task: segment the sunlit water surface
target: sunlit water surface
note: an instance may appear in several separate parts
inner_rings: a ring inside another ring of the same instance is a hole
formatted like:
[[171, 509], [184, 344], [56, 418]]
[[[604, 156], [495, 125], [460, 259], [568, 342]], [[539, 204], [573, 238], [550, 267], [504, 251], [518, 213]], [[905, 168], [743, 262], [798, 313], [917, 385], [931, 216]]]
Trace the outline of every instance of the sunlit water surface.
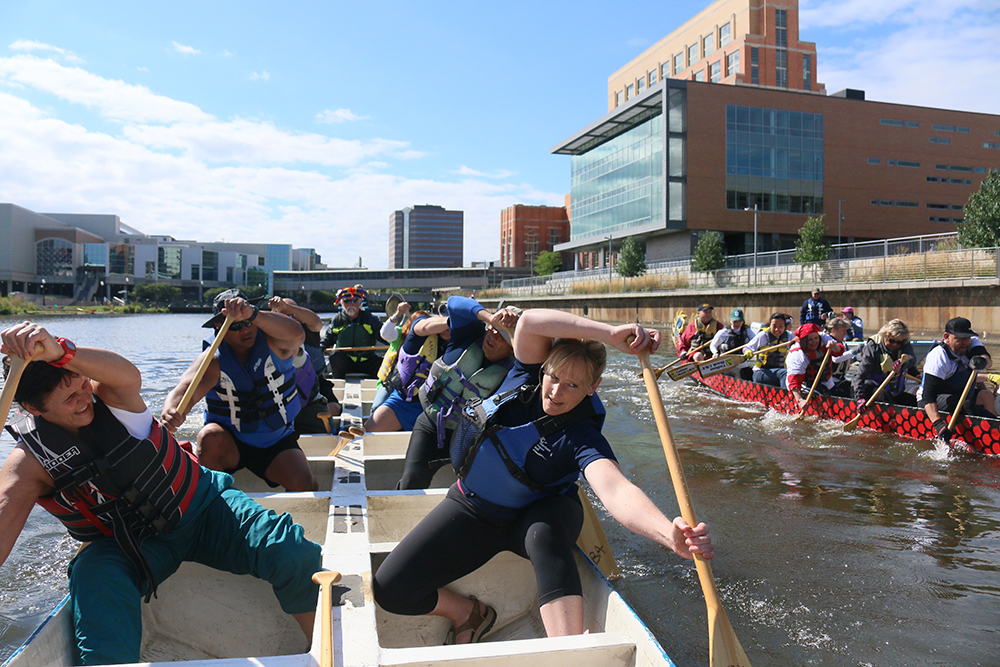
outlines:
[[[994, 459], [937, 452], [928, 441], [912, 441], [864, 431], [847, 434], [834, 422], [797, 422], [754, 405], [727, 400], [687, 380], [673, 384], [665, 375], [660, 385], [698, 516], [711, 525], [718, 549], [713, 565], [724, 607], [754, 667], [809, 665], [853, 666], [1000, 665], [1000, 468]], [[680, 667], [708, 665], [706, 611], [694, 566], [618, 526], [598, 508], [623, 574], [614, 584], [651, 628]], [[44, 320], [51, 331], [85, 345], [113, 348], [133, 360], [144, 374], [144, 398], [157, 414], [167, 392], [200, 349], [202, 315], [141, 315], [109, 318], [85, 316]], [[0, 659], [15, 649], [65, 593], [65, 567], [76, 548], [56, 521], [36, 507], [9, 560], [0, 568]], [[608, 409], [606, 430], [624, 470], [671, 517], [679, 512], [636, 358], [614, 353], [599, 391]], [[0, 458], [5, 458], [13, 443], [6, 433], [0, 441]], [[192, 436], [199, 425], [194, 418], [181, 435]]]

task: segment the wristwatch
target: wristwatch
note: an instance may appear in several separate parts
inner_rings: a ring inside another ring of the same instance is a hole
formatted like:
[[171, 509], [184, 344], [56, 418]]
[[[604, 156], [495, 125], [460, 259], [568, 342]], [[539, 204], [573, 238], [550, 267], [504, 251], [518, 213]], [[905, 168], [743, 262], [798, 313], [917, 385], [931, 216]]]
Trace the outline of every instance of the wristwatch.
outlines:
[[57, 341], [64, 351], [64, 355], [59, 360], [48, 362], [54, 366], [60, 368], [64, 367], [73, 360], [77, 351], [76, 345], [70, 340], [66, 338], [58, 338]]

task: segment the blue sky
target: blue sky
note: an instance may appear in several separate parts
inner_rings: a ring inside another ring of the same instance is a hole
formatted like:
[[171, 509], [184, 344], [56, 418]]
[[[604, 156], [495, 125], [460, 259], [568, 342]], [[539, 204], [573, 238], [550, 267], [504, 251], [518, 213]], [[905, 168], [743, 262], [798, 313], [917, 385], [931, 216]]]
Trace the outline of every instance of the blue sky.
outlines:
[[[316, 248], [328, 265], [386, 267], [388, 214], [405, 206], [429, 203], [466, 211], [465, 262], [499, 257], [499, 211], [514, 203], [561, 205], [569, 186], [569, 158], [549, 155], [550, 147], [606, 112], [606, 77], [709, 4], [686, 1], [469, 3], [465, 2], [55, 2], [0, 3], [0, 200], [38, 211], [113, 213], [143, 232], [186, 239], [270, 242]], [[801, 0], [801, 38], [818, 44], [817, 75], [831, 93], [845, 87], [862, 88], [874, 100], [1000, 113], [995, 44], [1000, 31], [1000, 0]]]

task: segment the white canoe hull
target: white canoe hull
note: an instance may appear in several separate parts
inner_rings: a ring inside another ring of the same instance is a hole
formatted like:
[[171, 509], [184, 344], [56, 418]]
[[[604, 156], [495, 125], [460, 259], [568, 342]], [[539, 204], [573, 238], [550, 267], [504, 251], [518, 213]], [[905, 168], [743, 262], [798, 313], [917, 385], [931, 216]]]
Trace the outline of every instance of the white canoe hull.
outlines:
[[[584, 589], [586, 635], [546, 639], [541, 623], [531, 563], [510, 553], [499, 554], [484, 567], [453, 584], [459, 592], [476, 595], [498, 609], [497, 629], [484, 644], [441, 647], [449, 623], [441, 618], [396, 616], [377, 608], [371, 592], [372, 573], [391, 550], [443, 497], [454, 476], [443, 470], [435, 479], [436, 488], [424, 491], [395, 491], [409, 433], [371, 434], [348, 444], [336, 459], [329, 456], [339, 438], [307, 435], [299, 439], [323, 491], [315, 493], [276, 493], [244, 470], [236, 475], [237, 485], [267, 508], [289, 513], [304, 527], [307, 537], [323, 545], [323, 568], [342, 572], [343, 580], [335, 586], [332, 619], [334, 666], [343, 667], [407, 666], [495, 667], [641, 667], [673, 664], [650, 632], [582, 551], [576, 555]], [[158, 598], [143, 607], [143, 664], [164, 665], [182, 663], [207, 667], [314, 667], [320, 663], [320, 612], [309, 652], [297, 624], [281, 611], [268, 584], [250, 577], [220, 572], [195, 563], [186, 563], [158, 589]], [[1, 667], [61, 667], [74, 664], [70, 609], [65, 599], [26, 643]], [[359, 418], [363, 407], [360, 387], [349, 384], [345, 389], [345, 413]]]

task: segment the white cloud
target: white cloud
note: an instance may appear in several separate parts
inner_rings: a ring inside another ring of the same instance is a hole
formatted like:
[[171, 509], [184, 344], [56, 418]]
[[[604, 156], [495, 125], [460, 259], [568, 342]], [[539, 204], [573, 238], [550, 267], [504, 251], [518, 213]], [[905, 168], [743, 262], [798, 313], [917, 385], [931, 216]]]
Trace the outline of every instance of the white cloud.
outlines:
[[9, 49], [17, 51], [49, 51], [60, 55], [65, 61], [81, 65], [84, 61], [72, 52], [61, 48], [33, 40], [25, 40], [21, 39], [16, 41], [9, 45]]
[[494, 173], [482, 172], [471, 168], [463, 164], [459, 169], [451, 171], [451, 173], [463, 176], [479, 177], [483, 178], [500, 179], [508, 178], [516, 174], [515, 172], [503, 169], [498, 170]]
[[0, 58], [0, 82], [19, 83], [54, 95], [64, 100], [94, 109], [104, 117], [118, 121], [151, 122], [203, 121], [212, 119], [211, 115], [202, 112], [197, 106], [152, 93], [147, 87], [104, 78], [88, 72], [81, 68], [64, 66], [51, 60], [27, 55]]
[[[55, 93], [72, 102], [105, 109], [92, 99], [100, 91], [125, 98], [131, 112], [119, 114], [122, 129], [111, 133], [64, 120], [31, 104], [19, 91], [0, 92], [0, 174], [4, 200], [37, 211], [116, 213], [128, 224], [149, 234], [167, 234], [186, 239], [283, 243], [315, 248], [332, 267], [352, 265], [360, 254], [369, 268], [383, 268], [387, 261], [389, 213], [409, 205], [431, 203], [465, 211], [465, 262], [499, 256], [499, 211], [517, 202], [562, 205], [563, 194], [540, 192], [529, 184], [496, 183], [467, 172], [464, 179], [414, 179], [390, 172], [400, 159], [418, 159], [422, 153], [405, 142], [375, 138], [361, 141], [293, 131], [255, 119], [219, 120], [186, 103], [156, 95], [143, 87], [102, 79], [84, 71], [0, 59], [0, 81], [20, 82]], [[189, 113], [161, 113], [156, 117], [145, 105], [185, 110]], [[41, 82], [30, 80], [29, 72], [42, 72]]]
[[369, 119], [369, 116], [363, 116], [356, 114], [350, 110], [345, 108], [339, 108], [335, 110], [326, 109], [322, 112], [316, 115], [316, 121], [323, 123], [330, 123], [337, 124]]
[[136, 66], [139, 71], [145, 72], [149, 72], [148, 68], [140, 66]]
[[267, 71], [263, 71], [259, 74], [254, 71], [248, 79], [254, 81], [259, 80], [269, 80], [270, 76]]
[[173, 41], [172, 44], [176, 52], [186, 55], [197, 55], [201, 54], [201, 51], [193, 47], [186, 45]]
[[235, 54], [225, 49], [223, 53], [224, 57], [231, 57], [235, 55]]

